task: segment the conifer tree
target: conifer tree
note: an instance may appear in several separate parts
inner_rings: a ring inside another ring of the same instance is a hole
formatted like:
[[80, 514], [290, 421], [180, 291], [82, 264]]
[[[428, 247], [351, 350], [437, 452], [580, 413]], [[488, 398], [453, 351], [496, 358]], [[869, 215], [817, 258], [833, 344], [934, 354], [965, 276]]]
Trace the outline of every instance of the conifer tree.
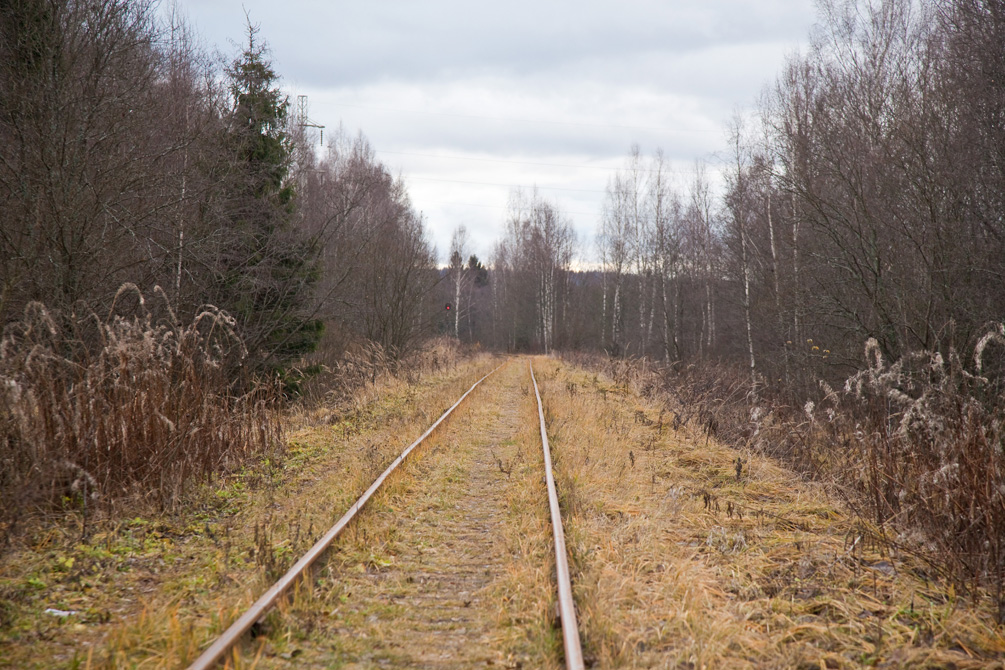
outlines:
[[258, 28], [249, 23], [247, 44], [241, 54], [226, 68], [232, 105], [227, 122], [225, 143], [233, 157], [223, 213], [228, 225], [219, 278], [223, 306], [236, 316], [252, 351], [263, 364], [275, 368], [315, 348], [323, 325], [309, 314], [313, 289], [318, 277], [315, 244], [295, 223], [296, 202], [294, 184], [290, 174], [294, 146], [288, 129], [289, 101], [279, 88], [277, 75], [270, 62], [267, 46], [257, 38]]

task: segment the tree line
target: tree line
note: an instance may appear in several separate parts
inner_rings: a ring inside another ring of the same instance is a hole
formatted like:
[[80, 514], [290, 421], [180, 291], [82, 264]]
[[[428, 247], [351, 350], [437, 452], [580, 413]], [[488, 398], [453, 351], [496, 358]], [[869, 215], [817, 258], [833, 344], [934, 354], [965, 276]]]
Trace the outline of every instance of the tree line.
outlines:
[[729, 151], [722, 163], [725, 184], [719, 196], [711, 186], [708, 163], [700, 160], [684, 180], [674, 173], [661, 149], [646, 157], [636, 146], [609, 182], [595, 242], [598, 268], [573, 270], [569, 223], [555, 206], [535, 195], [515, 205], [493, 255], [488, 288], [471, 289], [477, 304], [468, 310], [478, 322], [466, 336], [509, 350], [567, 347], [601, 350], [615, 356], [646, 356], [671, 362], [708, 359], [733, 361], [749, 369], [755, 379], [777, 384], [847, 374], [863, 366], [863, 342], [872, 337], [888, 361], [915, 350], [942, 351], [974, 344], [1005, 311], [1005, 4], [999, 0], [880, 0], [876, 2], [825, 0], [808, 50], [792, 57], [749, 114], [738, 114], [728, 127]]
[[[661, 149], [645, 156], [636, 146], [610, 180], [595, 240], [577, 240], [567, 216], [539, 193], [514, 193], [501, 237], [485, 262], [470, 253], [460, 230], [452, 242], [448, 268], [437, 270], [435, 253], [404, 186], [376, 157], [365, 137], [337, 130], [319, 153], [311, 129], [298, 122], [255, 25], [248, 25], [246, 44], [226, 63], [207, 56], [173, 11], [158, 13], [150, 0], [14, 0], [0, 15], [0, 321], [14, 323], [30, 303], [41, 302], [65, 317], [107, 313], [121, 285], [134, 284], [142, 294], [161, 286], [175, 314], [188, 319], [208, 303], [233, 316], [258, 368], [280, 369], [325, 342], [334, 353], [368, 339], [394, 355], [406, 353], [436, 331], [501, 350], [589, 349], [676, 362], [703, 359], [736, 360], [761, 379], [776, 381], [861, 367], [862, 343], [871, 336], [889, 360], [915, 349], [942, 350], [976, 340], [1003, 311], [1005, 104], [1005, 3], [973, 0], [881, 0], [872, 3], [826, 0], [808, 50], [792, 57], [752, 111], [731, 123], [723, 193], [714, 188], [704, 160], [683, 180]], [[593, 249], [597, 265], [575, 267], [577, 253]]]
[[422, 217], [409, 202], [404, 186], [376, 158], [365, 137], [338, 130], [324, 151], [316, 151], [316, 136], [296, 118], [257, 27], [249, 22], [244, 46], [225, 63], [206, 54], [173, 8], [163, 13], [152, 0], [12, 0], [0, 13], [0, 325], [18, 321], [29, 304], [42, 303], [65, 319], [107, 314], [121, 285], [134, 284], [143, 295], [160, 286], [177, 318], [188, 319], [210, 304], [234, 317], [256, 368], [279, 370], [329, 338], [336, 348], [367, 338], [399, 353], [415, 346], [430, 330], [428, 298], [439, 277]]

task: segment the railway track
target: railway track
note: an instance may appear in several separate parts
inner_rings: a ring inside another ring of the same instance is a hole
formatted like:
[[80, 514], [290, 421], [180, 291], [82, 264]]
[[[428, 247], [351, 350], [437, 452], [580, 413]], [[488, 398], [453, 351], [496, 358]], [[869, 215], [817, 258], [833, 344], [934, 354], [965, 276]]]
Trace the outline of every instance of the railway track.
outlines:
[[[953, 584], [930, 579], [927, 564], [889, 550], [820, 486], [751, 451], [742, 452], [662, 420], [668, 405], [598, 371], [551, 360], [505, 365], [469, 392], [397, 471], [368, 493], [370, 502], [305, 575], [301, 564], [271, 589], [269, 580], [294, 561], [354, 499], [401, 451], [396, 433], [417, 434], [467, 387], [470, 366], [415, 386], [388, 389], [351, 415], [307, 421], [291, 434], [287, 476], [264, 495], [243, 493], [207, 523], [204, 513], [128, 521], [80, 543], [75, 527], [45, 535], [0, 564], [0, 620], [0, 649], [0, 668], [177, 667], [207, 650], [193, 667], [278, 668], [491, 668], [555, 670], [578, 666], [574, 614], [589, 640], [587, 664], [598, 667], [827, 668], [860, 666], [1005, 668], [1005, 645], [996, 601], [958, 598]], [[555, 467], [563, 499], [562, 515], [576, 547], [575, 609], [563, 573], [562, 531], [550, 522], [555, 496], [545, 505], [547, 458], [542, 433], [562, 451]], [[208, 639], [240, 616], [242, 623], [220, 641]], [[248, 623], [259, 623], [244, 642], [227, 650]], [[239, 609], [265, 593], [258, 606], [242, 616]], [[555, 626], [557, 602], [567, 611]]]
[[[477, 381], [416, 440], [406, 447], [328, 531], [305, 554], [220, 636], [189, 666], [189, 670], [202, 670], [216, 666], [295, 584], [304, 579], [310, 579], [310, 568], [328, 550], [373, 497], [385, 484], [390, 475], [451, 416], [480, 385], [509, 363], [504, 363]], [[528, 359], [529, 386], [533, 387], [536, 402], [552, 536], [554, 551], [552, 566], [556, 576], [557, 607], [561, 625], [565, 667], [571, 669], [584, 668], [584, 662], [577, 622], [557, 489], [554, 478], [544, 410], [532, 363]], [[464, 655], [464, 649], [451, 649], [450, 654]], [[504, 470], [501, 460], [498, 469]], [[458, 573], [465, 569], [457, 566]]]

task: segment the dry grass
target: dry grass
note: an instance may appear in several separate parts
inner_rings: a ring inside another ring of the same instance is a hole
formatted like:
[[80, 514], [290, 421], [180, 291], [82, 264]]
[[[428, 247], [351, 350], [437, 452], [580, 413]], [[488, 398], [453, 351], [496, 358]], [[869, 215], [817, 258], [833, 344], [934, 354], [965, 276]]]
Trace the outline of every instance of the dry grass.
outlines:
[[245, 356], [244, 345], [233, 329], [233, 319], [209, 306], [187, 324], [179, 323], [159, 289], [151, 306], [133, 285], [122, 287], [109, 317], [51, 314], [37, 302], [28, 306], [23, 319], [6, 330], [0, 348], [0, 408], [0, 540], [25, 511], [62, 507], [79, 508], [86, 522], [94, 508], [113, 515], [113, 505], [128, 499], [130, 507], [150, 501], [164, 508], [174, 505], [192, 484], [237, 469], [250, 459], [278, 458], [282, 446], [278, 416], [269, 403], [272, 394], [260, 387], [249, 393], [235, 394], [234, 373]]
[[507, 520], [502, 540], [510, 559], [506, 573], [494, 583], [493, 594], [499, 606], [498, 621], [502, 644], [508, 651], [508, 657], [521, 663], [515, 667], [548, 669], [561, 667], [562, 634], [556, 620], [557, 596], [551, 523], [543, 472], [544, 462], [538, 425], [535, 420], [537, 407], [525, 361], [520, 360], [512, 365], [519, 371], [521, 421], [518, 430], [498, 456], [499, 467], [507, 471], [505, 492]]
[[884, 361], [874, 340], [866, 346], [867, 368], [849, 379], [842, 390], [834, 391], [825, 387], [826, 394], [817, 404], [804, 407], [809, 432], [825, 447], [823, 455], [831, 469], [845, 475], [838, 480], [863, 495], [852, 499], [860, 514], [895, 534], [891, 541], [926, 558], [934, 569], [943, 571], [977, 599], [989, 590], [997, 603], [999, 624], [1005, 624], [1005, 399], [1002, 376], [982, 374], [984, 349], [993, 336], [1005, 344], [1001, 325], [978, 345], [972, 374], [952, 349], [946, 361], [940, 354], [915, 354], [891, 363]]
[[[315, 667], [394, 667], [435, 662], [439, 654], [448, 654], [456, 662], [514, 668], [558, 668], [561, 644], [551, 621], [554, 587], [551, 576], [550, 529], [540, 476], [540, 445], [532, 425], [533, 397], [519, 392], [528, 382], [525, 364], [513, 363], [485, 383], [424, 446], [386, 485], [330, 557], [311, 590], [303, 590], [289, 608], [276, 615], [259, 667], [282, 666], [285, 656], [295, 655], [299, 665]], [[485, 584], [471, 591], [474, 574]]]
[[[194, 493], [174, 512], [106, 520], [87, 537], [81, 540], [79, 515], [70, 515], [65, 522], [32, 527], [19, 537], [0, 570], [0, 667], [50, 667], [77, 663], [81, 667], [104, 668], [136, 667], [174, 668], [190, 662], [211, 637], [228, 625], [276, 575], [285, 570], [346, 508], [399, 451], [495, 363], [486, 356], [411, 383], [394, 377], [379, 380], [349, 412], [299, 414], [300, 428], [289, 430], [283, 464], [252, 467]], [[257, 648], [254, 642], [239, 666], [248, 667]], [[65, 617], [44, 613], [48, 607], [76, 613]]]
[[[975, 667], [1003, 667], [1005, 640], [989, 601], [962, 597], [922, 562], [883, 543], [878, 529], [844, 510], [821, 484], [808, 483], [750, 448], [730, 449], [708, 434], [700, 422], [674, 426], [672, 398], [662, 396], [633, 373], [614, 378], [542, 358], [535, 366], [544, 396], [586, 653], [598, 667]], [[171, 515], [126, 519], [102, 527], [81, 542], [79, 521], [28, 532], [0, 569], [0, 667], [177, 667], [187, 662], [333, 521], [391, 458], [495, 362], [481, 357], [413, 383], [388, 375], [337, 411], [315, 409], [298, 413], [282, 467], [253, 471], [202, 491], [197, 506]], [[343, 590], [346, 571], [362, 581], [387, 573], [416, 542], [395, 533], [398, 517], [425, 504], [449, 510], [460, 498], [458, 484], [473, 456], [463, 450], [499, 410], [487, 405], [463, 410], [375, 500], [333, 561], [267, 619], [265, 633], [237, 652], [233, 668], [334, 662], [336, 648], [356, 630], [366, 630], [374, 643], [387, 641], [400, 605], [380, 599], [351, 613], [354, 597]], [[550, 620], [554, 597], [549, 532], [535, 423], [528, 420], [497, 451], [506, 520], [500, 542], [508, 561], [488, 589], [494, 604], [491, 644], [503, 666], [554, 667], [561, 646]], [[533, 395], [520, 387], [518, 413], [533, 418]], [[65, 618], [43, 613], [49, 607], [77, 612]], [[363, 650], [357, 665], [379, 664]], [[407, 593], [409, 584], [388, 584]]]
[[874, 340], [865, 344], [864, 369], [835, 388], [821, 381], [814, 397], [789, 404], [751, 389], [749, 375], [735, 368], [712, 364], [690, 365], [674, 369], [633, 361], [578, 357], [585, 365], [608, 372], [620, 387], [632, 388], [663, 403], [658, 421], [695, 429], [728, 445], [770, 456], [815, 479], [829, 483], [884, 543], [925, 560], [929, 572], [952, 579], [957, 589], [974, 599], [992, 598], [998, 610], [998, 623], [1005, 624], [1005, 356], [1005, 325], [998, 324], [977, 342], [968, 361], [951, 348], [946, 355], [922, 351], [886, 362]]
[[1002, 667], [1005, 641], [989, 602], [960, 599], [951, 585], [933, 578], [923, 563], [876, 540], [877, 530], [846, 511], [820, 484], [809, 483], [750, 449], [733, 450], [709, 435], [707, 422], [675, 427], [668, 406], [674, 400], [650, 391], [648, 399], [637, 392], [636, 377], [614, 378], [549, 361], [538, 365], [549, 421], [574, 564], [574, 583], [586, 650], [596, 656], [601, 667], [757, 667], [848, 668], [872, 665], [887, 667]]
[[424, 375], [435, 374], [454, 368], [459, 361], [474, 354], [472, 350], [466, 350], [453, 338], [439, 337], [426, 342], [423, 346], [400, 356], [386, 350], [377, 342], [358, 341], [347, 345], [334, 332], [324, 338], [318, 350], [309, 354], [303, 364], [305, 380], [301, 385], [301, 406], [316, 409], [323, 408], [336, 411], [343, 407], [359, 404], [360, 395], [380, 381], [393, 376], [412, 384]]

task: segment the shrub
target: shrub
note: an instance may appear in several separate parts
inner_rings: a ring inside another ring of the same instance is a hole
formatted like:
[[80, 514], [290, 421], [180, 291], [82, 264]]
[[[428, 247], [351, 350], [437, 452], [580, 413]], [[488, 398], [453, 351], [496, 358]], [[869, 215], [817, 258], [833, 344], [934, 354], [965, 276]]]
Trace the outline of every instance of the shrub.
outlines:
[[[350, 404], [361, 389], [388, 375], [402, 378], [411, 383], [416, 381], [424, 374], [454, 368], [461, 358], [474, 352], [464, 349], [454, 338], [440, 337], [428, 340], [423, 346], [412, 349], [406, 356], [400, 356], [371, 341], [354, 341], [348, 344], [324, 337], [319, 349], [305, 358], [303, 390], [300, 400], [307, 407], [325, 406], [335, 408]], [[335, 332], [337, 328], [330, 328], [328, 332]]]
[[899, 531], [897, 538], [902, 546], [919, 549], [944, 571], [971, 586], [989, 585], [1002, 604], [1005, 586], [1005, 401], [1000, 388], [1001, 380], [985, 374], [984, 358], [988, 344], [995, 340], [1005, 343], [1000, 325], [975, 346], [973, 372], [968, 371], [954, 349], [945, 357], [938, 353], [918, 352], [887, 364], [873, 339], [866, 344], [867, 368], [849, 378], [840, 393], [828, 388], [812, 417], [832, 449], [845, 452], [840, 462], [855, 465], [838, 469], [842, 481], [861, 493], [854, 501], [861, 513], [882, 526], [889, 524]]
[[50, 313], [41, 303], [29, 303], [21, 320], [7, 327], [0, 346], [0, 527], [9, 530], [20, 511], [70, 502], [87, 507], [127, 496], [153, 497], [160, 505], [174, 505], [188, 483], [234, 469], [253, 456], [275, 456], [282, 445], [278, 416], [270, 404], [271, 393], [262, 387], [236, 383], [246, 351], [230, 316], [208, 305], [184, 326], [173, 314], [162, 291], [154, 289], [162, 305], [157, 316], [133, 284], [120, 288], [109, 316], [103, 320], [93, 313], [63, 315]]

